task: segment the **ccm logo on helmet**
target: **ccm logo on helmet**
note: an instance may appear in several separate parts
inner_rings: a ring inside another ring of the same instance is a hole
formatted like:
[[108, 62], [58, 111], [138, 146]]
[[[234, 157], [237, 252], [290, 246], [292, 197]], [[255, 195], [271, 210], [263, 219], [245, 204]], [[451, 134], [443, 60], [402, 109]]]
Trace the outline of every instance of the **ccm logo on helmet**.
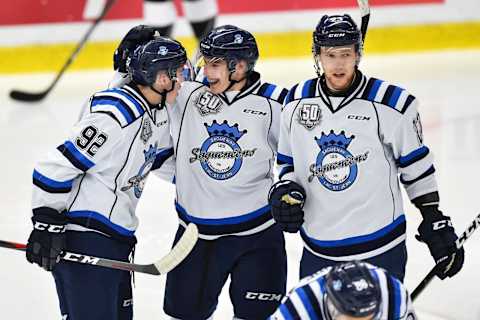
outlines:
[[246, 299], [252, 300], [271, 301], [278, 301], [280, 302], [282, 298], [282, 294], [277, 294], [261, 293], [251, 292], [247, 292], [245, 296]]
[[331, 38], [340, 37], [344, 37], [345, 35], [345, 33], [332, 33], [328, 34], [328, 37]]

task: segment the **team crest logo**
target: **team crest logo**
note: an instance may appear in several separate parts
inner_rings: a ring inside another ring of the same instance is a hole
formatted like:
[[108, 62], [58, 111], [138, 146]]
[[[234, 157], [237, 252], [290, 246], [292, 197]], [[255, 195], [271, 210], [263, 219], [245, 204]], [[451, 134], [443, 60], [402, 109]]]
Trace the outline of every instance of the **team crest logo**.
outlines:
[[237, 174], [241, 167], [244, 158], [255, 156], [256, 148], [249, 150], [242, 150], [237, 141], [248, 131], [246, 130], [240, 131], [237, 124], [230, 126], [226, 120], [222, 124], [218, 124], [215, 119], [211, 125], [204, 123], [209, 136], [203, 143], [201, 147], [192, 149], [193, 156], [189, 159], [190, 163], [200, 161], [201, 166], [205, 173], [214, 179], [219, 180], [225, 180], [230, 178]]
[[236, 34], [235, 33], [234, 38], [233, 42], [236, 44], [240, 44], [243, 43], [243, 38], [240, 34]]
[[327, 136], [323, 131], [320, 139], [315, 137], [316, 142], [321, 149], [317, 157], [316, 162], [310, 166], [310, 171], [311, 175], [308, 178], [308, 182], [312, 182], [316, 176], [323, 186], [332, 191], [341, 191], [346, 189], [352, 185], [357, 178], [358, 170], [358, 163], [368, 160], [369, 151], [359, 155], [353, 156], [347, 149], [355, 136], [347, 138], [342, 130], [338, 136], [332, 129]]
[[140, 139], [144, 142], [142, 143], [146, 144], [148, 140], [152, 137], [152, 130], [151, 125], [149, 119], [146, 118], [144, 122], [143, 121], [142, 130], [140, 135]]
[[298, 115], [298, 122], [310, 131], [312, 129], [320, 123], [322, 115], [321, 114], [321, 110], [318, 104], [304, 104], [299, 108]]
[[158, 53], [163, 56], [165, 56], [168, 52], [168, 48], [164, 46], [160, 46], [158, 50]]
[[219, 97], [212, 93], [208, 91], [204, 91], [201, 95], [199, 95], [195, 102], [195, 104], [198, 110], [202, 116], [205, 116], [209, 114], [213, 114], [218, 113], [221, 109], [223, 103], [221, 99]]
[[143, 191], [146, 179], [155, 161], [157, 152], [157, 145], [156, 142], [154, 146], [150, 145], [148, 150], [144, 151], [144, 155], [145, 161], [140, 168], [138, 174], [128, 179], [128, 185], [121, 188], [122, 191], [127, 191], [132, 188], [134, 189], [134, 194], [136, 198], [140, 198]]

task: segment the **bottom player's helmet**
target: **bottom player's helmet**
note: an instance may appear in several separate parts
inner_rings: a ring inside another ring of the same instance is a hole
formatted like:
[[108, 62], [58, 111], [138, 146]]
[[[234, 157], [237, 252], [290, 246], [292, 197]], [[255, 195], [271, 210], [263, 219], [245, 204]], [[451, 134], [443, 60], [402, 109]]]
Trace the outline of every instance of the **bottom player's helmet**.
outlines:
[[328, 274], [326, 280], [326, 297], [327, 307], [333, 319], [335, 313], [345, 315], [352, 317], [364, 317], [374, 315], [376, 320], [380, 311], [381, 297], [381, 292], [378, 280], [372, 276], [367, 264], [356, 261], [336, 265]]
[[320, 47], [331, 47], [351, 45], [355, 45], [357, 52], [361, 54], [362, 48], [362, 37], [361, 32], [350, 15], [347, 14], [343, 15], [324, 15], [317, 25], [313, 34], [313, 46], [312, 50], [314, 54], [320, 54]]
[[159, 37], [146, 43], [136, 48], [134, 52], [127, 62], [127, 68], [132, 80], [141, 85], [151, 86], [155, 82], [158, 72], [162, 70], [167, 71], [168, 76], [173, 80], [176, 78], [176, 72], [178, 68], [184, 66], [187, 61], [187, 55], [185, 49], [178, 41], [165, 37]]
[[257, 44], [253, 35], [247, 31], [232, 25], [224, 25], [213, 29], [200, 41], [200, 52], [203, 57], [208, 58], [219, 58], [224, 59], [227, 63], [228, 68], [230, 72], [234, 72], [237, 61], [242, 60], [246, 60], [248, 71], [252, 71], [258, 59], [259, 55]]

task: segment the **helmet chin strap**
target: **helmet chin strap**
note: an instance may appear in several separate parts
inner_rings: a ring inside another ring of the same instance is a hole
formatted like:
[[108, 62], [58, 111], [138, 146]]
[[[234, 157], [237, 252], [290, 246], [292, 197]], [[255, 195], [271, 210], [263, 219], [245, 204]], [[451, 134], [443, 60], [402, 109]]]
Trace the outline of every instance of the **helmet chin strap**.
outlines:
[[170, 89], [166, 89], [162, 91], [159, 91], [153, 87], [153, 84], [150, 85], [150, 89], [152, 90], [161, 96], [161, 101], [158, 108], [157, 107], [154, 109], [159, 109], [159, 110], [163, 109], [166, 105], [166, 98], [168, 93], [174, 90], [176, 82], [176, 77], [172, 78], [168, 77], [171, 79], [172, 84]]
[[239, 80], [236, 80], [232, 79], [232, 76], [235, 71], [236, 63], [235, 63], [231, 69], [229, 67], [229, 77], [228, 79], [230, 83], [226, 89], [225, 88], [224, 92], [227, 92], [233, 85], [242, 81], [247, 78], [248, 73], [246, 73], [244, 77]]

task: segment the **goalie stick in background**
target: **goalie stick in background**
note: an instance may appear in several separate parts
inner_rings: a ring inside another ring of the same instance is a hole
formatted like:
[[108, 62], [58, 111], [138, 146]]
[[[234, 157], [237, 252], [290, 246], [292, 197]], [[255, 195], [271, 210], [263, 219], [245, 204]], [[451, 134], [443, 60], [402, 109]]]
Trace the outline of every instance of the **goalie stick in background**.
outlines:
[[289, 292], [278, 309], [268, 320], [306, 320], [310, 319], [327, 320], [417, 320], [409, 293], [400, 281], [389, 274], [385, 270], [363, 262], [352, 261], [325, 268], [312, 275], [301, 280], [299, 284]]
[[126, 67], [132, 81], [119, 88], [104, 90], [91, 96], [87, 110], [75, 125], [69, 137], [36, 165], [33, 174], [32, 222], [33, 226], [26, 249], [27, 260], [51, 271], [55, 279], [62, 315], [71, 319], [132, 319], [132, 293], [130, 272], [68, 262], [61, 258], [62, 252], [70, 252], [128, 262], [136, 241], [135, 232], [138, 222], [135, 210], [150, 171], [157, 169], [173, 154], [165, 102], [173, 102], [183, 80], [182, 72], [187, 59], [185, 50], [179, 42], [166, 38], [160, 37], [137, 48], [130, 57]]
[[274, 218], [286, 231], [295, 232], [299, 231], [304, 242], [304, 250], [300, 265], [300, 276], [305, 277], [324, 267], [354, 259], [360, 259], [383, 268], [400, 280], [404, 278], [406, 259], [405, 233], [406, 223], [400, 187], [400, 182], [404, 186], [409, 198], [422, 214], [423, 220], [419, 227], [417, 239], [426, 243], [437, 265], [436, 274], [439, 278], [452, 277], [463, 267], [464, 249], [453, 246], [457, 238], [450, 219], [439, 210], [439, 197], [431, 152], [425, 144], [418, 109], [418, 100], [403, 88], [363, 74], [358, 68], [362, 55], [363, 40], [362, 33], [349, 15], [324, 15], [313, 33], [313, 54], [318, 77], [303, 81], [293, 86], [285, 100], [280, 129], [280, 137], [277, 161], [281, 168], [280, 180], [270, 191], [270, 201]]

